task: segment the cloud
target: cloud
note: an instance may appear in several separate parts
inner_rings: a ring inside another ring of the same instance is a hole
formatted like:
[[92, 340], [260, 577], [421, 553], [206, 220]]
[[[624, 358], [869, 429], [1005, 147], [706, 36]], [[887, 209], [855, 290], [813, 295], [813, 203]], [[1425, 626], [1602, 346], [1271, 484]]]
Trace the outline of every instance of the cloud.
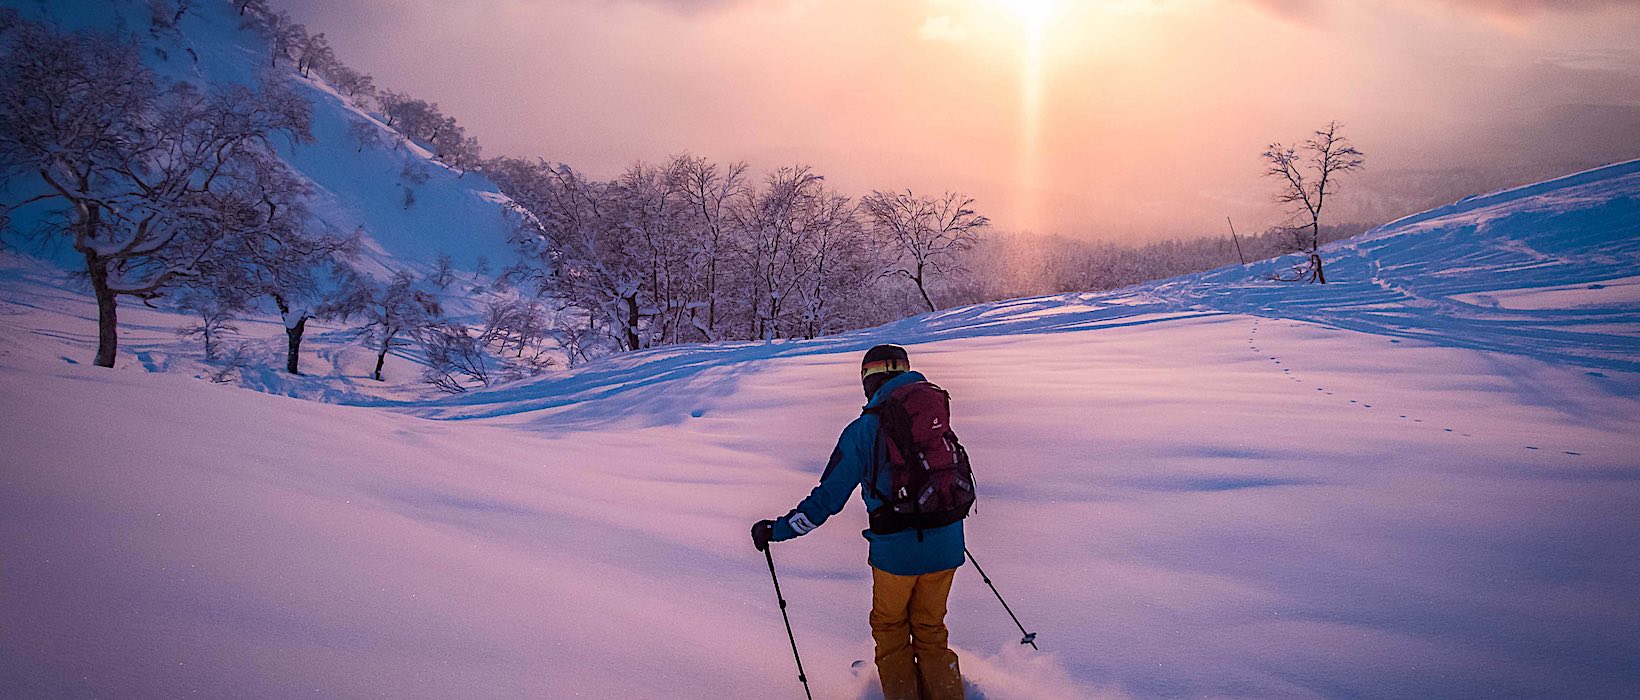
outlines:
[[1323, 13], [1325, 3], [1321, 0], [1243, 0], [1249, 4], [1256, 6], [1278, 16], [1288, 19], [1305, 22], [1309, 22], [1319, 19]]
[[919, 38], [926, 41], [938, 41], [961, 42], [967, 39], [968, 35], [967, 29], [953, 20], [950, 16], [943, 15], [939, 16], [928, 17], [918, 31]]
[[[1517, 17], [1554, 13], [1586, 13], [1615, 8], [1640, 9], [1640, 0], [1407, 0], [1414, 2], [1433, 2], [1487, 15]], [[1324, 17], [1331, 6], [1338, 4], [1338, 0], [1241, 0], [1280, 17], [1302, 22], [1313, 22]]]
[[1556, 12], [1589, 12], [1618, 7], [1640, 8], [1640, 3], [1635, 0], [1444, 0], [1449, 4], [1494, 14], [1523, 15]]
[[711, 14], [731, 9], [743, 4], [749, 0], [596, 0], [596, 2], [606, 4], [623, 4], [656, 7], [682, 15], [686, 16]]

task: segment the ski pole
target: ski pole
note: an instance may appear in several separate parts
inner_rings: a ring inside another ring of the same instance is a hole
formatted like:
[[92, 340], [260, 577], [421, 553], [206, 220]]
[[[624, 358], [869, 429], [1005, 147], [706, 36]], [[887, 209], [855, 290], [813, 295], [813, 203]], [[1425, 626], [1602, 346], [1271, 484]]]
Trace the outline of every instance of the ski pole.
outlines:
[[787, 604], [781, 593], [772, 557], [772, 547], [765, 546], [764, 551], [784, 622], [786, 627], [799, 674], [798, 678], [803, 685], [807, 699], [812, 700], [812, 695], [809, 688], [786, 609]]
[[1036, 633], [1026, 631], [1026, 630], [991, 581], [965, 546], [965, 554], [973, 564], [976, 570], [981, 576], [983, 580], [991, 589], [1022, 633], [1021, 644], [1029, 644], [1035, 649], [1040, 650], [1035, 643]]

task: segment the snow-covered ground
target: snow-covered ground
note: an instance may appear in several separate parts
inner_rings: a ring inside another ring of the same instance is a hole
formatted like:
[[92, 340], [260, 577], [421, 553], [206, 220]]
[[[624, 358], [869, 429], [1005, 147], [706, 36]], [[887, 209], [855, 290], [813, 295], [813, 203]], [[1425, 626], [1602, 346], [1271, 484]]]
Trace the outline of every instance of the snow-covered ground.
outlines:
[[[1328, 286], [1260, 282], [1273, 266], [1234, 268], [1106, 294], [1063, 295], [962, 308], [818, 341], [690, 346], [631, 354], [492, 390], [430, 401], [403, 386], [373, 389], [337, 339], [304, 386], [250, 386], [356, 405], [290, 399], [198, 379], [197, 349], [174, 338], [177, 316], [132, 308], [119, 370], [88, 366], [95, 326], [84, 294], [23, 259], [9, 258], [0, 292], [0, 696], [796, 697], [800, 692], [763, 560], [746, 541], [750, 522], [784, 512], [811, 487], [839, 430], [858, 411], [857, 353], [876, 341], [908, 342], [915, 365], [954, 393], [957, 428], [973, 453], [982, 493], [969, 544], [1043, 647], [1031, 652], [973, 570], [958, 572], [949, 621], [974, 697], [1635, 697], [1640, 682], [1640, 312], [1632, 292], [1640, 264], [1640, 161], [1456, 204], [1331, 248]], [[870, 698], [873, 679], [849, 666], [871, 656], [862, 509], [855, 503], [822, 529], [774, 551], [816, 698]], [[242, 335], [278, 338], [278, 326], [247, 324]], [[402, 357], [388, 377], [414, 371]]]

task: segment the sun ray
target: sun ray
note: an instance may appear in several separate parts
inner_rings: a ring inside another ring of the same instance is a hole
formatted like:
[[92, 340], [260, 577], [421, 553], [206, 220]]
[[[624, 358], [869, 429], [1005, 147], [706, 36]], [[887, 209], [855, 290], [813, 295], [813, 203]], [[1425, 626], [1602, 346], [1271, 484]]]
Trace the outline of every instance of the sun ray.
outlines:
[[990, 4], [1005, 10], [1019, 19], [1023, 30], [1020, 93], [1021, 109], [1018, 193], [1020, 220], [1023, 227], [1033, 229], [1039, 227], [1042, 147], [1042, 112], [1044, 92], [1044, 42], [1051, 22], [1063, 4], [1065, 0], [985, 0]]

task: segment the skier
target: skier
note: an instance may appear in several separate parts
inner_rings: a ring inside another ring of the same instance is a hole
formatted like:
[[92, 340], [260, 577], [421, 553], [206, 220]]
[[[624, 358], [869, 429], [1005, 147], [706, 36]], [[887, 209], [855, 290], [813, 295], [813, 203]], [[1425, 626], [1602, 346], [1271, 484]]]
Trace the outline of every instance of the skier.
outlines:
[[880, 344], [865, 353], [860, 371], [867, 402], [861, 415], [845, 428], [817, 485], [797, 507], [781, 518], [756, 522], [750, 533], [759, 552], [772, 543], [808, 534], [841, 510], [857, 486], [870, 514], [871, 528], [861, 533], [868, 541], [873, 584], [872, 607], [869, 620], [875, 642], [875, 660], [885, 700], [960, 700], [964, 693], [956, 654], [949, 647], [945, 619], [948, 596], [956, 568], [964, 562], [965, 542], [962, 522], [973, 502], [973, 483], [967, 457], [949, 429], [948, 395], [912, 369], [904, 347]]

